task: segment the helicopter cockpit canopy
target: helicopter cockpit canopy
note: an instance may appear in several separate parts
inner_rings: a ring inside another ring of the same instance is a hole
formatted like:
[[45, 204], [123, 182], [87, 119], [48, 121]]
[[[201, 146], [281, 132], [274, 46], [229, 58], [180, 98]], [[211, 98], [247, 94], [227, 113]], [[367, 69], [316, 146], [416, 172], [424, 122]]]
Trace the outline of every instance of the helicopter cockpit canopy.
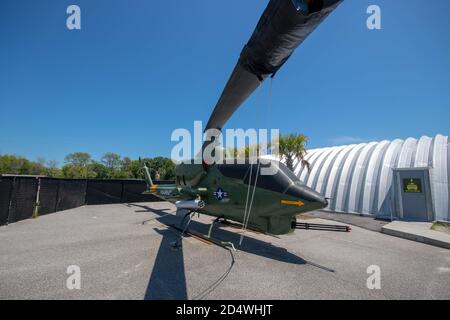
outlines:
[[[307, 201], [314, 202], [327, 203], [326, 199], [316, 191], [308, 187], [290, 170], [281, 162], [274, 160], [265, 159], [264, 161], [256, 161], [252, 164], [247, 161], [243, 164], [236, 163], [234, 164], [225, 164], [217, 165], [218, 170], [226, 177], [237, 179], [242, 181], [244, 184], [254, 186], [256, 181], [256, 187], [288, 195], [296, 198], [300, 198]], [[260, 169], [267, 168], [271, 166], [277, 170], [273, 170], [274, 174], [266, 174]]]

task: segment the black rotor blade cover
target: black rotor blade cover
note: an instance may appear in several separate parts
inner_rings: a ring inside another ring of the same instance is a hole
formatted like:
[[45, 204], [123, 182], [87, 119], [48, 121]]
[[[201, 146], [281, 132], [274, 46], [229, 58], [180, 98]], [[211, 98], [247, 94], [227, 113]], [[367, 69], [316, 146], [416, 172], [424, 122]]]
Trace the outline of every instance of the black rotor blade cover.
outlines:
[[220, 130], [236, 110], [260, 84], [266, 77], [274, 75], [289, 58], [293, 52], [307, 37], [343, 0], [312, 0], [307, 12], [298, 9], [298, 0], [270, 0], [255, 29], [250, 39], [241, 52], [239, 60], [232, 73], [207, 124], [205, 130], [213, 128]]

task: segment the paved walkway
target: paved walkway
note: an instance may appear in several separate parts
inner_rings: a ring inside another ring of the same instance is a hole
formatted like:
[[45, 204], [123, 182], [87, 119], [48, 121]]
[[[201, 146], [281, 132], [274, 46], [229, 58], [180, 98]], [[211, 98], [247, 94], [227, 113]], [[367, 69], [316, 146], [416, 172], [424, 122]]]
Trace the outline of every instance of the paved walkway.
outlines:
[[422, 222], [412, 222], [398, 221], [394, 221], [382, 227], [382, 232], [386, 234], [403, 238], [432, 245], [443, 248], [450, 249], [450, 234], [438, 231], [431, 230], [432, 223]]
[[423, 222], [391, 221], [374, 219], [372, 216], [366, 216], [323, 211], [316, 211], [303, 216], [303, 218], [318, 218], [336, 221], [369, 230], [379, 232], [398, 237], [431, 245], [443, 248], [450, 249], [450, 234], [443, 232], [431, 230], [432, 223]]

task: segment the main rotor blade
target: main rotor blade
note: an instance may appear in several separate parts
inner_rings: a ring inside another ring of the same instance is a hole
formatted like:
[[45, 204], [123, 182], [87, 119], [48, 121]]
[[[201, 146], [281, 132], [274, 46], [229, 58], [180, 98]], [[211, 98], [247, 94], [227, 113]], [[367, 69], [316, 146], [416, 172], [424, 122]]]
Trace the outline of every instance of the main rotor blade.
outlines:
[[[205, 130], [212, 129], [221, 130], [230, 117], [261, 83], [269, 76], [273, 76], [289, 58], [293, 52], [308, 36], [343, 0], [270, 0], [255, 29], [250, 39], [241, 52], [240, 57], [210, 117]], [[209, 143], [205, 142], [204, 146]]]
[[257, 76], [245, 69], [238, 63], [235, 67], [223, 91], [207, 124], [206, 129], [210, 129], [212, 128], [220, 130], [236, 110], [261, 83]]

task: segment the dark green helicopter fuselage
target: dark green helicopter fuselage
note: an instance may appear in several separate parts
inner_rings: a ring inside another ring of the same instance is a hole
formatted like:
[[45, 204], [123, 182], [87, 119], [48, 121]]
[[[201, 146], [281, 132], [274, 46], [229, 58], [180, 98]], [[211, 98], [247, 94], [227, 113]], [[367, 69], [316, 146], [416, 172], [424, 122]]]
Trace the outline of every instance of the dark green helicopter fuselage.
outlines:
[[[291, 232], [295, 226], [295, 216], [302, 213], [327, 207], [328, 203], [324, 197], [305, 185], [291, 172], [283, 164], [279, 164], [280, 170], [273, 176], [256, 174], [258, 166], [248, 164], [220, 164], [206, 165], [185, 163], [176, 166], [176, 184], [169, 186], [151, 186], [150, 191], [165, 199], [175, 203], [180, 212], [184, 210], [190, 212], [195, 211], [244, 223], [244, 213], [250, 208], [248, 227], [272, 234], [283, 234]], [[292, 55], [295, 49], [335, 10], [342, 0], [318, 0], [310, 1], [270, 0], [249, 40], [240, 53], [239, 58], [213, 110], [204, 130], [205, 135], [201, 153], [208, 149], [234, 113], [267, 78], [273, 78], [278, 71]], [[253, 198], [253, 188], [256, 180], [256, 185]], [[249, 172], [255, 172], [254, 178]], [[310, 62], [305, 60], [305, 65]]]
[[269, 162], [279, 166], [274, 175], [260, 174], [264, 164], [220, 164], [206, 167], [200, 164], [179, 164], [176, 168], [176, 184], [171, 186], [155, 185], [150, 189], [151, 192], [177, 205], [181, 202], [202, 199], [204, 206], [193, 211], [238, 222], [244, 224], [244, 214], [247, 203], [248, 221], [248, 228], [258, 230], [266, 233], [278, 235], [288, 233], [294, 230], [296, 215], [326, 207], [328, 203], [324, 197], [302, 183], [284, 164], [272, 160]]

